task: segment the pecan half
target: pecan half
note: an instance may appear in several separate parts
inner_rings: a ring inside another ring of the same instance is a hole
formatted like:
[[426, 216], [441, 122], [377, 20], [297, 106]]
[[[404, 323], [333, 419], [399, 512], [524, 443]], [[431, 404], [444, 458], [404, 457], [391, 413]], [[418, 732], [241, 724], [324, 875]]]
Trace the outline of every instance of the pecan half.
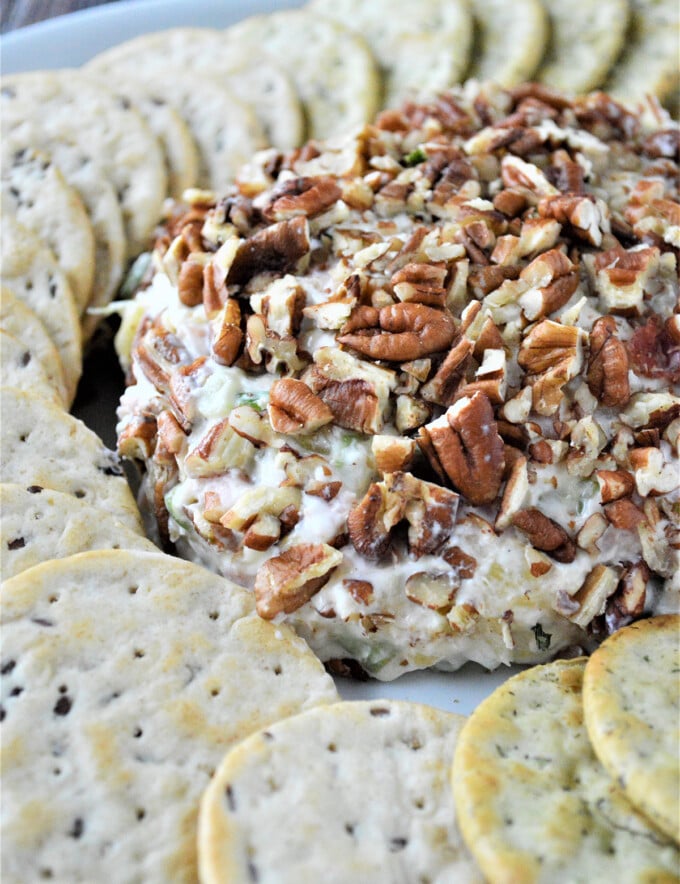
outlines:
[[319, 544], [299, 544], [268, 560], [259, 569], [255, 578], [254, 590], [258, 614], [264, 619], [271, 619], [281, 613], [290, 613], [298, 609], [313, 597], [329, 579], [331, 572], [342, 562], [342, 553], [327, 544]]
[[284, 378], [274, 382], [271, 388], [268, 408], [269, 418], [274, 429], [278, 432], [293, 435], [306, 435], [314, 432], [322, 426], [333, 420], [333, 414], [330, 408], [301, 381], [293, 378]]
[[532, 386], [533, 406], [539, 414], [550, 415], [556, 412], [563, 397], [562, 387], [581, 370], [583, 359], [583, 346], [586, 336], [582, 330], [573, 326], [564, 326], [551, 320], [543, 320], [534, 326], [522, 342], [518, 356], [518, 364], [527, 371], [528, 379]]
[[447, 312], [416, 303], [399, 303], [381, 308], [367, 308], [362, 315], [363, 326], [349, 333], [343, 333], [337, 338], [340, 343], [374, 359], [400, 362], [414, 360], [446, 349], [455, 337], [455, 322]]
[[527, 535], [533, 547], [547, 553], [558, 562], [567, 563], [573, 561], [576, 555], [576, 546], [564, 529], [536, 508], [532, 507], [514, 513], [510, 523]]
[[229, 366], [233, 364], [238, 357], [244, 337], [240, 324], [241, 320], [241, 312], [238, 302], [232, 298], [228, 298], [225, 303], [219, 316], [215, 322], [217, 329], [211, 348], [213, 357], [217, 363]]
[[265, 272], [281, 274], [294, 271], [299, 261], [308, 255], [311, 247], [308, 223], [306, 217], [296, 217], [289, 220], [279, 222], [261, 230], [246, 240], [240, 243], [227, 274], [226, 281], [227, 285], [243, 286], [253, 277]]
[[630, 398], [630, 386], [628, 374], [629, 363], [626, 349], [616, 335], [616, 323], [613, 317], [605, 316], [597, 319], [592, 328], [590, 338], [590, 355], [587, 373], [588, 386], [592, 394], [606, 407], [621, 407], [626, 405]]
[[274, 189], [272, 202], [263, 210], [263, 214], [268, 220], [279, 221], [285, 220], [302, 215], [311, 217], [321, 213], [336, 203], [341, 196], [342, 192], [336, 181], [328, 176], [316, 176], [285, 180], [282, 186]]
[[500, 488], [504, 467], [504, 448], [488, 397], [477, 391], [473, 396], [460, 399], [441, 418], [421, 428], [417, 441], [435, 470], [442, 480], [448, 481], [474, 504], [491, 503], [496, 497]]
[[442, 262], [437, 263], [409, 263], [395, 273], [391, 279], [392, 288], [400, 301], [418, 303], [436, 307], [443, 307], [446, 299], [447, 289], [444, 283], [447, 275], [447, 268]]

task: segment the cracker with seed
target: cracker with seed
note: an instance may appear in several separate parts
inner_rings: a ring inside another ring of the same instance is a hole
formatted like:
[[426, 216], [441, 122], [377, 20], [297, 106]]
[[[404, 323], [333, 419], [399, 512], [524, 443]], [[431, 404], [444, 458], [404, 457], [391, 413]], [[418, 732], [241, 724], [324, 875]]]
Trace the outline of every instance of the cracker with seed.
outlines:
[[[48, 154], [66, 180], [77, 192], [81, 198], [90, 220], [94, 237], [94, 275], [91, 302], [92, 306], [101, 306], [108, 303], [116, 291], [122, 277], [125, 261], [126, 243], [121, 210], [113, 187], [106, 177], [98, 158], [88, 151], [86, 145], [65, 141], [51, 141]], [[19, 161], [23, 155], [30, 155], [35, 144], [45, 144], [45, 135], [41, 124], [34, 122], [27, 122], [14, 132], [3, 131], [3, 165]], [[86, 326], [92, 324], [85, 319]]]
[[419, 0], [417, 7], [407, 0], [377, 0], [367, 3], [362, 0], [313, 0], [309, 8], [340, 23], [365, 38], [374, 53], [383, 75], [383, 101], [385, 105], [393, 106], [412, 94], [420, 92], [431, 94], [462, 81], [467, 71], [472, 43], [473, 24], [469, 6], [466, 0]]
[[16, 297], [9, 289], [3, 287], [0, 293], [0, 330], [6, 332], [22, 342], [30, 351], [33, 357], [39, 360], [50, 383], [65, 406], [68, 402], [68, 395], [61, 358], [44, 325], [33, 310]]
[[142, 533], [140, 515], [116, 454], [108, 449], [97, 435], [87, 428], [83, 423], [49, 402], [31, 394], [11, 388], [3, 388], [0, 394], [3, 421], [0, 430], [0, 482], [12, 482], [27, 485], [36, 485], [71, 494], [93, 505], [107, 510], [131, 529]]
[[503, 86], [512, 86], [531, 79], [541, 62], [549, 35], [548, 19], [540, 0], [515, 0], [511, 4], [505, 0], [471, 0], [471, 4], [475, 27], [474, 47], [467, 76], [482, 81], [493, 81]]
[[3, 149], [1, 187], [0, 191], [3, 213], [13, 213], [19, 222], [39, 235], [55, 255], [71, 286], [79, 312], [83, 313], [91, 297], [94, 274], [94, 237], [91, 224], [82, 201], [77, 192], [64, 178], [61, 172], [48, 155], [36, 150], [12, 154]]
[[586, 660], [581, 658], [537, 666], [509, 679], [475, 710], [461, 732], [452, 769], [453, 791], [459, 823], [464, 837], [490, 884], [501, 882], [612, 881], [676, 881], [680, 863], [680, 850], [636, 810], [593, 753], [583, 719], [582, 683]]
[[100, 549], [136, 549], [148, 551], [157, 551], [153, 543], [125, 525], [109, 513], [71, 495], [34, 485], [26, 487], [11, 483], [1, 483], [0, 488], [0, 548], [2, 552], [2, 575], [4, 580], [46, 561], [60, 559], [82, 552]]
[[621, 785], [631, 802], [669, 836], [680, 843], [680, 616], [668, 614], [636, 622], [614, 633], [589, 658], [585, 671], [583, 693], [585, 720], [591, 742], [597, 756], [613, 778]]
[[176, 79], [181, 79], [185, 71], [198, 72], [210, 76], [214, 83], [225, 86], [243, 103], [251, 108], [264, 130], [268, 143], [281, 150], [286, 150], [299, 145], [304, 137], [304, 121], [301, 106], [290, 78], [274, 60], [263, 58], [258, 54], [254, 62], [252, 54], [237, 46], [230, 46], [228, 53], [224, 51], [223, 33], [215, 29], [186, 27], [169, 29], [136, 37], [101, 53], [88, 63], [87, 70], [109, 76], [129, 78], [131, 70], [135, 70], [139, 78], [136, 87], [138, 91], [144, 88], [144, 81], [149, 77], [166, 79], [170, 68], [179, 72]]
[[419, 704], [393, 701], [367, 701], [326, 705], [275, 724], [249, 738], [227, 754], [202, 799], [199, 827], [199, 858], [201, 878], [206, 884], [260, 882], [329, 881], [333, 882], [438, 881], [479, 882], [483, 880], [458, 831], [447, 772], [464, 718]]
[[28, 391], [57, 405], [65, 408], [65, 404], [50, 381], [39, 359], [36, 358], [29, 344], [25, 344], [10, 334], [0, 329], [0, 385], [9, 386]]
[[627, 101], [639, 101], [647, 94], [652, 94], [662, 101], [671, 101], [680, 87], [680, 11], [676, 0], [631, 0], [632, 11], [631, 22], [623, 52], [611, 71], [604, 88], [617, 98]]
[[225, 752], [252, 732], [288, 715], [339, 699], [331, 679], [304, 642], [285, 626], [266, 623], [253, 614], [249, 593], [200, 567], [157, 553], [117, 550], [90, 552], [36, 566], [2, 585], [2, 749], [3, 791], [2, 814], [3, 881], [51, 879], [59, 881], [88, 882], [105, 880], [115, 863], [115, 878], [122, 881], [196, 882], [196, 827], [199, 799]]
[[606, 0], [596, 3], [585, 0], [567, 5], [559, 0], [543, 0], [550, 22], [551, 35], [545, 58], [537, 74], [538, 80], [552, 87], [574, 94], [583, 93], [602, 85], [623, 48], [630, 11], [628, 0]]
[[123, 214], [129, 258], [146, 248], [160, 216], [167, 183], [161, 150], [154, 135], [136, 110], [81, 72], [72, 70], [40, 71], [13, 75], [4, 79], [2, 91], [3, 126], [6, 132], [21, 131], [22, 126], [39, 122], [43, 140], [34, 146], [49, 149], [55, 141], [76, 142], [82, 150], [98, 160], [101, 168], [114, 186]]
[[224, 52], [251, 53], [254, 58], [262, 54], [275, 60], [293, 80], [306, 115], [309, 137], [323, 138], [346, 133], [349, 128], [364, 125], [378, 109], [380, 98], [380, 81], [377, 66], [369, 49], [362, 37], [333, 21], [318, 15], [315, 11], [304, 9], [282, 11], [246, 19], [222, 32]]
[[3, 214], [1, 220], [2, 242], [2, 265], [0, 271], [0, 283], [35, 312], [44, 324], [60, 355], [67, 386], [67, 404], [72, 403], [82, 368], [82, 341], [79, 316], [72, 291], [64, 273], [50, 250], [37, 235], [21, 225], [13, 216]]

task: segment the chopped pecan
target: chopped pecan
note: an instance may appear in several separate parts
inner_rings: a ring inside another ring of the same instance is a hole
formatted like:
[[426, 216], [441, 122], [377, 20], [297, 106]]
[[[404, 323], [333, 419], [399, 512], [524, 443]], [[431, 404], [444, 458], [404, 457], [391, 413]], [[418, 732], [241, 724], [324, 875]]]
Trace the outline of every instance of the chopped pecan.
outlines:
[[578, 286], [579, 280], [578, 270], [563, 251], [556, 247], [540, 255], [521, 271], [520, 278], [532, 287], [520, 297], [519, 301], [527, 318], [533, 320], [544, 316], [558, 309], [567, 303]]
[[[243, 493], [229, 510], [224, 513], [220, 519], [222, 525], [232, 531], [246, 532], [257, 522], [263, 525], [263, 517], [272, 516], [279, 520], [282, 513], [292, 507], [299, 511], [301, 499], [301, 490], [294, 486], [284, 486], [276, 488], [265, 486], [258, 486]], [[277, 534], [274, 540], [279, 539]]]
[[520, 270], [519, 266], [505, 265], [474, 266], [470, 271], [469, 276], [469, 284], [472, 294], [477, 298], [482, 298], [499, 288], [506, 279], [516, 280], [519, 276]]
[[636, 247], [625, 251], [620, 245], [594, 256], [595, 281], [598, 292], [607, 311], [621, 315], [634, 316], [642, 313], [645, 294], [655, 278], [659, 264], [660, 251], [655, 247]]
[[655, 447], [634, 448], [630, 453], [630, 463], [635, 475], [635, 484], [638, 492], [642, 497], [653, 496], [668, 493], [677, 488], [680, 480], [676, 463], [665, 460], [664, 455], [661, 450]]
[[446, 406], [450, 405], [456, 397], [456, 392], [465, 375], [466, 370], [470, 364], [470, 359], [474, 346], [473, 342], [464, 335], [454, 344], [435, 374], [420, 390], [420, 394], [425, 400]]
[[511, 188], [506, 188], [498, 193], [494, 198], [493, 203], [495, 209], [510, 217], [515, 217], [521, 215], [528, 205], [528, 201], [522, 193]]
[[520, 511], [526, 500], [529, 488], [527, 465], [527, 459], [520, 455], [514, 462], [505, 488], [500, 508], [495, 523], [496, 530], [503, 530], [511, 525], [514, 515]]
[[373, 454], [378, 472], [385, 473], [408, 470], [413, 462], [416, 448], [414, 440], [401, 437], [386, 435], [374, 435], [371, 441]]
[[680, 383], [680, 343], [678, 339], [678, 315], [670, 317], [664, 322], [657, 314], [652, 314], [644, 325], [637, 328], [625, 346], [630, 357], [632, 369], [638, 374], [645, 377], [666, 378], [672, 383]]
[[460, 583], [454, 570], [443, 573], [425, 571], [417, 572], [410, 574], [405, 583], [405, 592], [410, 601], [441, 613], [448, 611], [452, 605]]
[[602, 503], [606, 504], [624, 497], [629, 497], [635, 489], [635, 481], [633, 475], [625, 469], [610, 470], [600, 469], [595, 471], [595, 475], [598, 481], [600, 488], [600, 496]]
[[328, 176], [315, 176], [284, 180], [283, 184], [273, 189], [271, 202], [263, 210], [263, 215], [267, 220], [280, 221], [303, 215], [309, 217], [317, 215], [329, 208], [341, 198], [342, 191], [335, 179]]
[[264, 363], [269, 374], [283, 374], [290, 375], [305, 367], [305, 354], [298, 352], [298, 339], [291, 335], [281, 336], [267, 328], [265, 317], [260, 314], [253, 314], [248, 317], [246, 325], [246, 352], [252, 364], [256, 366]]
[[228, 298], [216, 320], [214, 326], [217, 330], [211, 347], [213, 358], [219, 364], [230, 366], [235, 362], [238, 357], [244, 337], [240, 324], [241, 320], [241, 311], [237, 299]]
[[584, 628], [596, 617], [604, 613], [607, 600], [615, 591], [619, 582], [620, 569], [598, 564], [588, 575], [583, 584], [571, 600], [578, 605], [577, 610], [568, 616], [571, 621]]
[[460, 399], [448, 409], [445, 415], [421, 429], [417, 441], [442, 481], [449, 481], [474, 504], [490, 503], [496, 498], [502, 479], [504, 464], [504, 448], [489, 400], [483, 393], [477, 392], [472, 396]]
[[517, 512], [512, 516], [511, 523], [527, 535], [532, 545], [537, 549], [545, 552], [559, 562], [566, 563], [573, 561], [576, 555], [576, 545], [563, 528], [536, 508], [532, 507]]
[[460, 580], [470, 579], [474, 576], [478, 563], [476, 559], [463, 551], [459, 546], [452, 546], [445, 549], [442, 553], [442, 557], [457, 573]]
[[390, 534], [391, 530], [403, 517], [405, 510], [405, 503], [401, 502], [399, 506], [389, 505], [388, 493], [384, 483], [372, 483], [363, 498], [353, 507], [348, 516], [347, 523], [350, 540], [357, 551], [368, 559], [375, 560], [383, 558], [389, 550], [391, 541]]
[[447, 291], [445, 284], [447, 269], [445, 264], [438, 262], [436, 263], [409, 263], [392, 275], [391, 282], [392, 288], [400, 301], [418, 303], [436, 307], [444, 307]]
[[567, 225], [575, 235], [595, 246], [601, 246], [604, 234], [610, 233], [609, 212], [607, 205], [602, 201], [589, 196], [583, 196], [571, 194], [561, 194], [557, 196], [550, 196], [540, 201], [538, 207], [540, 217], [553, 218], [563, 225]]
[[294, 271], [300, 261], [308, 256], [311, 246], [308, 223], [306, 217], [296, 217], [289, 220], [279, 222], [263, 229], [240, 243], [228, 271], [226, 279], [227, 285], [245, 286], [254, 276], [267, 272], [282, 274]]
[[650, 572], [644, 561], [640, 560], [625, 568], [616, 591], [608, 599], [605, 611], [605, 623], [610, 634], [632, 622], [643, 615], [646, 596], [647, 584], [650, 577]]
[[494, 406], [503, 403], [507, 390], [507, 380], [506, 376], [507, 360], [505, 351], [502, 347], [498, 349], [484, 349], [482, 363], [475, 373], [474, 379], [461, 385], [456, 391], [456, 398], [470, 397], [476, 392], [483, 392]]
[[501, 165], [502, 180], [506, 188], [518, 189], [526, 195], [531, 195], [534, 199], [538, 197], [552, 197], [559, 194], [558, 190], [550, 183], [541, 170], [535, 165], [525, 161], [516, 156], [506, 155], [503, 159]]
[[228, 419], [224, 419], [213, 426], [196, 444], [188, 453], [184, 461], [185, 470], [189, 476], [198, 478], [223, 474], [231, 467], [244, 467], [250, 459], [254, 450], [251, 443], [236, 433], [229, 424]]
[[396, 401], [396, 406], [395, 423], [397, 430], [401, 433], [407, 432], [416, 429], [424, 424], [430, 419], [432, 412], [431, 407], [425, 403], [409, 395], [398, 395]]
[[187, 441], [187, 436], [179, 423], [173, 414], [169, 411], [162, 411], [157, 418], [158, 439], [156, 448], [155, 461], [160, 457], [168, 460], [175, 455], [181, 452]]
[[254, 586], [257, 610], [262, 619], [271, 619], [281, 613], [290, 613], [298, 609], [312, 598], [328, 580], [331, 573], [342, 561], [342, 553], [327, 544], [297, 544], [279, 555], [269, 559], [258, 570]]
[[202, 302], [203, 296], [203, 263], [190, 256], [181, 266], [178, 276], [177, 286], [179, 299], [185, 306], [192, 307], [196, 306]]
[[448, 312], [416, 303], [399, 303], [378, 309], [369, 307], [362, 315], [362, 325], [358, 328], [352, 324], [352, 333], [343, 333], [337, 338], [340, 343], [374, 359], [401, 362], [413, 360], [446, 349], [451, 343], [455, 335], [455, 323]]
[[333, 414], [330, 408], [301, 381], [293, 378], [284, 378], [274, 382], [271, 388], [268, 408], [269, 418], [274, 429], [278, 432], [294, 435], [306, 435], [314, 432], [322, 426], [333, 420]]
[[624, 407], [630, 398], [630, 387], [628, 375], [628, 357], [626, 349], [616, 335], [616, 323], [613, 317], [605, 316], [597, 319], [592, 328], [590, 338], [590, 355], [587, 374], [589, 390], [606, 407]]
[[356, 579], [342, 579], [343, 586], [354, 600], [364, 605], [369, 604], [373, 597], [373, 586], [370, 582]]
[[629, 498], [622, 498], [609, 503], [604, 506], [604, 512], [609, 522], [617, 529], [627, 531], [635, 531], [639, 525], [645, 521], [645, 515]]
[[594, 554], [598, 554], [597, 542], [607, 530], [608, 524], [607, 520], [601, 512], [595, 512], [584, 523], [577, 536], [577, 542], [579, 547], [588, 551]]
[[132, 417], [118, 437], [117, 449], [119, 454], [125, 458], [143, 461], [152, 456], [156, 444], [157, 426], [157, 419], [152, 415], [141, 415]]
[[538, 414], [549, 415], [556, 412], [563, 397], [562, 387], [581, 370], [583, 359], [583, 344], [585, 340], [585, 334], [581, 329], [571, 326], [564, 326], [551, 320], [543, 320], [532, 328], [528, 335], [523, 339], [518, 356], [518, 364], [527, 371], [528, 379], [532, 386], [533, 405]]

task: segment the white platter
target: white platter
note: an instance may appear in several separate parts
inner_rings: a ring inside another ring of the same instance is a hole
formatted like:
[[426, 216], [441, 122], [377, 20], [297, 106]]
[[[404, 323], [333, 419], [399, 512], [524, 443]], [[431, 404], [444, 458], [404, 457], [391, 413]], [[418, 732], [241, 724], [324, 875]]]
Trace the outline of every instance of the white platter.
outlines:
[[[62, 16], [9, 33], [0, 39], [0, 62], [4, 75], [28, 70], [79, 66], [100, 51], [139, 34], [176, 26], [201, 26], [224, 27], [248, 15], [302, 5], [302, 0], [121, 0], [117, 2]], [[423, 702], [447, 710], [467, 714], [498, 685], [520, 668], [504, 667], [490, 673], [470, 663], [456, 673], [423, 672], [407, 674], [395, 682], [337, 680], [338, 689], [345, 699], [366, 699], [389, 698]], [[115, 405], [122, 386], [122, 378], [111, 354], [94, 353], [86, 362], [84, 376], [74, 411], [111, 445], [115, 444]]]

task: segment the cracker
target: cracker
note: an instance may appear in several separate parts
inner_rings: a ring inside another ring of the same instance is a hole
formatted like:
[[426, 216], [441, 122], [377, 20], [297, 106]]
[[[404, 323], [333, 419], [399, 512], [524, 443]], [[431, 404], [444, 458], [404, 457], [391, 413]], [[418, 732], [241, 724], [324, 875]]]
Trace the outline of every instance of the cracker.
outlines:
[[157, 551], [153, 543], [129, 528], [109, 513], [73, 496], [36, 485], [25, 487], [10, 483], [0, 484], [0, 548], [2, 552], [2, 576], [5, 580], [45, 561], [65, 558], [77, 553], [100, 549], [133, 549]]
[[13, 216], [3, 214], [1, 219], [2, 241], [2, 263], [0, 279], [3, 285], [35, 312], [44, 324], [60, 355], [67, 386], [67, 404], [72, 403], [82, 368], [82, 346], [80, 324], [74, 297], [65, 275], [52, 253], [38, 236], [17, 222]]
[[365, 38], [374, 54], [383, 74], [383, 103], [391, 107], [416, 92], [433, 93], [462, 81], [468, 68], [474, 25], [467, 0], [422, 0], [415, 6], [408, 0], [377, 0], [367, 3], [362, 0], [314, 0], [309, 6], [312, 10], [330, 18]]
[[597, 3], [581, 0], [577, 3], [565, 4], [559, 0], [543, 0], [550, 20], [551, 37], [545, 59], [537, 74], [537, 79], [550, 86], [574, 94], [583, 93], [602, 85], [623, 47], [630, 10], [628, 0], [603, 0]]
[[[126, 249], [126, 243], [121, 210], [112, 184], [107, 180], [97, 157], [87, 150], [87, 146], [63, 141], [51, 141], [49, 154], [67, 182], [78, 192], [88, 213], [94, 236], [94, 275], [91, 306], [102, 306], [111, 300], [122, 278]], [[19, 132], [3, 132], [3, 164], [5, 153], [18, 155], [32, 151], [34, 144], [45, 144], [45, 132], [39, 121], [33, 121], [30, 125], [24, 124]]]
[[68, 184], [50, 157], [40, 151], [27, 151], [15, 155], [3, 150], [1, 189], [2, 212], [14, 214], [19, 222], [39, 235], [53, 252], [70, 283], [79, 312], [82, 314], [91, 297], [94, 274], [94, 237], [91, 224], [81, 199], [76, 190]]
[[467, 75], [482, 81], [491, 80], [504, 86], [511, 86], [531, 79], [540, 64], [549, 35], [548, 19], [540, 0], [514, 0], [513, 4], [502, 0], [471, 0], [475, 26], [475, 45]]
[[27, 485], [37, 485], [74, 495], [90, 504], [107, 510], [131, 529], [142, 533], [140, 515], [115, 453], [106, 448], [101, 439], [81, 422], [58, 407], [33, 395], [10, 388], [3, 388], [1, 392], [2, 416], [0, 455], [0, 482], [13, 482]]
[[616, 97], [627, 101], [643, 99], [646, 94], [655, 95], [659, 100], [671, 102], [680, 85], [679, 49], [680, 45], [680, 14], [676, 0], [631, 0], [632, 11], [631, 22], [624, 51], [611, 72], [605, 86], [606, 90]]
[[633, 807], [593, 753], [584, 724], [581, 688], [586, 659], [578, 658], [535, 667], [509, 679], [474, 711], [461, 733], [455, 755], [452, 774], [454, 799], [462, 834], [490, 883], [502, 882], [603, 881], [676, 881], [680, 860], [680, 851]]
[[252, 736], [228, 753], [202, 798], [199, 827], [199, 857], [201, 880], [209, 884], [220, 882], [291, 882], [328, 880], [334, 882], [434, 881], [479, 882], [483, 881], [463, 842], [456, 825], [448, 768], [464, 718], [419, 704], [390, 701], [337, 703], [317, 708], [276, 724]]
[[193, 882], [197, 880], [195, 830], [199, 798], [225, 752], [248, 734], [281, 718], [338, 698], [333, 682], [305, 644], [286, 627], [267, 624], [252, 614], [249, 596], [233, 584], [198, 567], [161, 554], [118, 550], [90, 552], [35, 567], [2, 584], [3, 743], [3, 879], [26, 881], [48, 876], [58, 881], [83, 882], [106, 880], [115, 862], [115, 878], [122, 881]]
[[585, 671], [583, 693], [585, 720], [591, 742], [600, 761], [621, 786], [632, 803], [669, 836], [680, 842], [680, 761], [677, 753], [680, 742], [680, 616], [668, 614], [633, 623], [610, 636], [589, 659]]
[[288, 10], [246, 19], [223, 32], [224, 53], [229, 53], [233, 46], [238, 53], [248, 52], [255, 58], [263, 53], [276, 61], [292, 79], [305, 109], [309, 136], [323, 138], [345, 133], [350, 128], [363, 125], [377, 110], [380, 98], [380, 82], [377, 67], [368, 47], [361, 37], [344, 27], [309, 10]]
[[101, 168], [114, 186], [121, 206], [128, 244], [128, 256], [132, 257], [147, 247], [155, 226], [158, 221], [166, 191], [166, 178], [161, 151], [156, 139], [137, 111], [79, 71], [70, 70], [23, 73], [5, 78], [2, 91], [3, 124], [7, 132], [20, 131], [23, 125], [32, 124], [38, 117], [45, 140], [35, 146], [49, 148], [56, 141], [76, 142], [81, 148], [100, 161]]
[[0, 329], [0, 385], [5, 386], [10, 386], [29, 391], [64, 408], [66, 403], [61, 399], [57, 390], [50, 381], [40, 361], [33, 352], [30, 344], [25, 344], [10, 334]]
[[0, 329], [15, 337], [28, 347], [35, 358], [39, 359], [50, 383], [57, 392], [61, 401], [66, 405], [68, 401], [68, 395], [61, 358], [44, 325], [33, 310], [27, 306], [4, 286], [0, 292]]
[[258, 55], [255, 62], [252, 55], [234, 46], [225, 54], [222, 33], [211, 28], [187, 28], [170, 29], [140, 36], [111, 48], [98, 55], [88, 63], [87, 70], [114, 77], [129, 77], [130, 70], [135, 70], [140, 79], [139, 90], [147, 77], [166, 77], [169, 66], [181, 72], [189, 71], [209, 74], [215, 82], [225, 86], [240, 100], [251, 108], [264, 129], [268, 142], [279, 149], [286, 150], [299, 145], [304, 136], [304, 121], [301, 106], [292, 82], [277, 63]]

